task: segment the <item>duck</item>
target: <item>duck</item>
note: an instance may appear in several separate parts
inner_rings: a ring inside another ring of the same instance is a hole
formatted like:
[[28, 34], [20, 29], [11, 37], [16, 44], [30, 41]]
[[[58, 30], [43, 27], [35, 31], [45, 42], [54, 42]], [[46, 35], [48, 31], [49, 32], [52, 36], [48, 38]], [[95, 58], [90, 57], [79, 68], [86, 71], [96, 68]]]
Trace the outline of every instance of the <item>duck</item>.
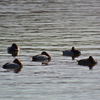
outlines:
[[8, 62], [2, 66], [2, 68], [8, 70], [8, 71], [12, 70], [16, 73], [20, 72], [23, 66], [20, 60], [18, 59], [16, 59], [12, 62]]
[[90, 70], [91, 69], [92, 69], [95, 64], [96, 66], [97, 62], [92, 56], [89, 56], [89, 57], [85, 59], [77, 60], [78, 64], [79, 65], [88, 66]]
[[51, 59], [51, 56], [45, 51], [41, 52], [43, 53], [33, 56], [32, 57], [32, 61], [41, 62], [43, 63], [41, 64], [48, 65], [48, 61], [49, 63]]
[[63, 52], [63, 56], [71, 56], [73, 61], [74, 59], [76, 59], [74, 58], [80, 56], [81, 54], [81, 52], [74, 47], [72, 47], [71, 50], [66, 50], [61, 52]]
[[11, 46], [7, 48], [7, 51], [10, 55], [11, 53], [13, 57], [17, 56], [19, 52], [19, 48], [17, 44], [15, 43], [13, 43], [12, 46]]

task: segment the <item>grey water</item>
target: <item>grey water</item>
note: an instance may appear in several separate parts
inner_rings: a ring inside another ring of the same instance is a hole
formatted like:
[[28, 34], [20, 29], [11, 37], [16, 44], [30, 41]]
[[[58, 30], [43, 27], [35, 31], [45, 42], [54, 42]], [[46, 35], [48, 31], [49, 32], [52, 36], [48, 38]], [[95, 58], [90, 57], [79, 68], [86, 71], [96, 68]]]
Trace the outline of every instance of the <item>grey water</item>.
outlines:
[[[100, 100], [100, 42], [100, 0], [0, 0], [0, 100]], [[2, 67], [5, 63], [13, 61], [17, 57], [23, 64], [23, 67], [20, 73], [9, 72], [5, 71]], [[51, 55], [52, 59], [46, 67], [39, 62], [32, 62], [32, 56], [40, 53], [43, 51], [47, 51]], [[84, 58], [88, 58], [91, 54], [95, 60], [97, 60], [98, 64], [94, 66], [91, 71], [87, 66], [82, 66], [78, 65], [76, 60], [79, 60]], [[62, 51], [71, 49], [72, 46], [81, 51], [81, 55], [74, 60], [70, 57], [62, 56]], [[7, 53], [7, 47], [11, 46], [12, 43], [16, 43], [20, 48], [20, 52], [18, 56], [14, 57]]]

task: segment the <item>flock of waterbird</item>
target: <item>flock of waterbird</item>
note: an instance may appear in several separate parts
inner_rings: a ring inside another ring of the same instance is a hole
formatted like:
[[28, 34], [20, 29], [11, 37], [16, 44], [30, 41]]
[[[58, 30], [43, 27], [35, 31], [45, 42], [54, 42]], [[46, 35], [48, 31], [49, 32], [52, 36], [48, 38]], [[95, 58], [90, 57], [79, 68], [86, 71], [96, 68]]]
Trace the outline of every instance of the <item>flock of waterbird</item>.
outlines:
[[[2, 66], [2, 68], [7, 70], [8, 71], [12, 70], [16, 73], [20, 72], [23, 66], [22, 62], [18, 59], [17, 58], [12, 62], [8, 62]], [[51, 60], [51, 56], [45, 51], [41, 52], [43, 53], [33, 56], [32, 57], [32, 61], [41, 62], [42, 62], [42, 65], [48, 65], [48, 64]], [[97, 64], [97, 61], [95, 60], [94, 59], [92, 56], [89, 56], [89, 58], [78, 60], [77, 61], [79, 65], [88, 66], [90, 70], [91, 69], [92, 69], [93, 66]], [[73, 61], [74, 59], [76, 59], [74, 58], [80, 56], [81, 54], [82, 53], [78, 50], [74, 48], [76, 47], [72, 47], [72, 48], [73, 49], [69, 50], [62, 51], [64, 57], [65, 56], [71, 56]], [[16, 57], [18, 54], [20, 49], [19, 48], [17, 44], [15, 43], [13, 43], [12, 46], [11, 46], [7, 48], [7, 51], [10, 55], [11, 53], [13, 57]]]

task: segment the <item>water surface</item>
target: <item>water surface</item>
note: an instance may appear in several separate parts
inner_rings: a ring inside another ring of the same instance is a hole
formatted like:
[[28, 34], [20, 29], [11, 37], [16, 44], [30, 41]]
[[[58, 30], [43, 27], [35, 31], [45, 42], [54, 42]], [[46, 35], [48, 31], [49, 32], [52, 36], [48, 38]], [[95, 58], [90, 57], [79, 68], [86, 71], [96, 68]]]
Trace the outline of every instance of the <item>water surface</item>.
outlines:
[[[77, 99], [84, 100], [100, 100], [100, 79], [99, 74], [100, 70], [99, 66], [100, 58], [100, 24], [100, 1], [98, 0], [58, 0], [27, 0], [29, 1], [23, 0], [1, 0], [0, 3], [0, 60], [0, 81], [1, 90], [0, 97], [1, 100], [15, 100], [19, 99], [24, 100], [63, 100], [79, 100]], [[10, 72], [6, 72], [3, 68], [2, 70], [2, 65], [6, 63], [15, 59], [9, 54], [7, 54], [7, 48], [13, 43], [17, 43], [20, 48], [19, 56], [15, 57], [22, 61], [23, 65], [22, 71], [17, 74]], [[43, 51], [47, 51], [51, 55], [52, 59], [48, 66], [44, 66], [40, 63], [35, 62], [31, 62], [33, 55], [39, 54]], [[76, 59], [77, 60], [84, 58], [88, 58], [91, 54], [99, 63], [93, 67], [93, 70], [89, 70], [87, 66], [86, 67], [77, 65]], [[82, 52], [81, 56], [73, 60], [69, 57], [62, 56], [62, 51], [65, 50], [71, 49], [72, 46], [74, 46]]]

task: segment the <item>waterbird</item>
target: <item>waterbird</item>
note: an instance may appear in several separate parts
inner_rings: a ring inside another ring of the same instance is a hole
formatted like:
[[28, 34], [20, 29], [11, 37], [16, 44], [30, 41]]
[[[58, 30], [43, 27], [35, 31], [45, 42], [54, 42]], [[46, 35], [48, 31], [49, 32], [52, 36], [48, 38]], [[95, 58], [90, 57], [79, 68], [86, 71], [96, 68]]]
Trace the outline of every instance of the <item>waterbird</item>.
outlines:
[[13, 57], [17, 56], [19, 52], [19, 48], [17, 44], [15, 43], [13, 43], [12, 46], [11, 46], [7, 48], [7, 51], [10, 55], [11, 53]]
[[20, 72], [23, 66], [20, 60], [16, 59], [12, 62], [8, 62], [2, 66], [3, 69], [7, 69], [9, 71], [13, 70], [16, 74], [17, 72], [18, 74], [19, 70]]
[[41, 62], [43, 63], [41, 64], [48, 65], [48, 61], [49, 63], [51, 59], [51, 56], [45, 51], [41, 52], [43, 53], [33, 56], [32, 57], [32, 61]]
[[89, 56], [89, 57], [85, 59], [77, 60], [78, 64], [79, 65], [88, 66], [90, 70], [91, 69], [92, 69], [95, 64], [96, 66], [97, 62], [92, 56]]
[[75, 59], [73, 58], [80, 56], [81, 54], [81, 52], [74, 47], [72, 47], [71, 50], [66, 50], [61, 52], [63, 52], [63, 56], [71, 56], [73, 61]]

